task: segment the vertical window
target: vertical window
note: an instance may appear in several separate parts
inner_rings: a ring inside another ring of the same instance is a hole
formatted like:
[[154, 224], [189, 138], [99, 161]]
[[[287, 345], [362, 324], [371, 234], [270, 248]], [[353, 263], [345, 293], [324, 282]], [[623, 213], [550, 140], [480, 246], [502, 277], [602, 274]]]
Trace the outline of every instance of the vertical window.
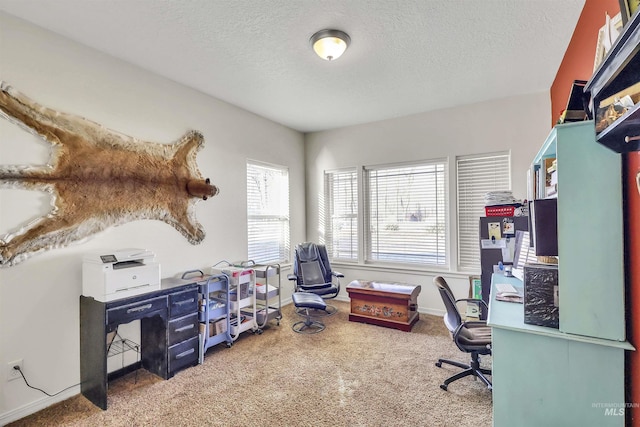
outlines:
[[278, 166], [252, 162], [247, 162], [247, 206], [248, 228], [248, 258], [260, 264], [271, 263], [283, 263], [289, 261], [290, 245], [289, 210], [289, 182], [288, 169]]
[[355, 169], [345, 171], [325, 172], [325, 207], [326, 211], [325, 230], [325, 242], [329, 256], [333, 259], [338, 259], [358, 261], [358, 207], [357, 174]]
[[480, 271], [479, 234], [479, 218], [484, 215], [484, 197], [487, 192], [494, 191], [511, 190], [510, 171], [510, 154], [499, 153], [474, 156], [457, 157], [457, 210], [458, 232], [458, 266], [460, 270]]
[[443, 266], [447, 264], [446, 247], [447, 225], [447, 201], [446, 164], [444, 160], [418, 164], [394, 166], [365, 167], [365, 233], [366, 261]]

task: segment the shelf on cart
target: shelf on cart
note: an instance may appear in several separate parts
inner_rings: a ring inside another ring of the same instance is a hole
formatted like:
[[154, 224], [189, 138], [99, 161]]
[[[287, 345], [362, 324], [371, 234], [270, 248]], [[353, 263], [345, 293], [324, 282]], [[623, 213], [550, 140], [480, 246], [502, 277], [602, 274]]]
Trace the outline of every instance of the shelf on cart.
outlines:
[[[208, 328], [207, 327], [206, 323], [200, 323], [200, 329], [199, 331], [202, 336], [210, 338], [220, 335], [224, 336], [227, 331], [227, 325], [226, 318], [220, 318], [222, 319], [212, 320], [209, 323]], [[207, 328], [209, 333], [207, 335]]]
[[[256, 311], [256, 319], [258, 324], [262, 325], [268, 321], [276, 318], [280, 316], [280, 312], [277, 308], [273, 307], [267, 307], [266, 309], [262, 308]], [[267, 316], [265, 320], [265, 318], [265, 311]]]
[[230, 309], [233, 311], [237, 311], [240, 307], [240, 309], [248, 306], [252, 304], [252, 299], [253, 298], [250, 297], [242, 299], [239, 301], [230, 300]]
[[205, 293], [207, 290], [210, 294], [211, 293], [222, 291], [225, 291], [225, 282], [221, 280], [213, 280], [215, 281], [210, 281], [206, 284], [207, 288], [206, 287]]
[[253, 317], [247, 313], [243, 313], [240, 318], [240, 324], [238, 325], [238, 317], [230, 317], [230, 327], [233, 335], [236, 335], [240, 333], [250, 329], [254, 329], [256, 326], [255, 322], [253, 321]]
[[226, 308], [224, 306], [214, 309], [210, 309], [207, 317], [207, 312], [199, 312], [199, 322], [206, 322], [207, 320], [212, 321], [218, 320], [218, 319], [227, 317], [227, 313]]
[[272, 277], [278, 274], [280, 269], [279, 266], [274, 266], [258, 265], [254, 267], [254, 269], [257, 277], [261, 278]]
[[268, 292], [265, 292], [265, 288], [264, 284], [260, 285], [256, 285], [256, 298], [260, 300], [265, 300], [270, 299], [278, 295], [279, 289], [273, 286], [269, 285], [268, 286]]
[[223, 306], [219, 306], [212, 308], [210, 308], [210, 314], [208, 318], [213, 319], [221, 317], [226, 317], [227, 313], [225, 305], [221, 305]]

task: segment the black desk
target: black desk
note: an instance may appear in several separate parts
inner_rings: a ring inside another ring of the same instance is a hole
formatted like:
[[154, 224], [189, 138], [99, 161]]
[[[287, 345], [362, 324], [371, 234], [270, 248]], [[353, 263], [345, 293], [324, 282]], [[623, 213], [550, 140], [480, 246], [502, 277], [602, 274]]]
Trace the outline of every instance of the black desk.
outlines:
[[191, 280], [170, 279], [163, 279], [159, 290], [135, 296], [107, 302], [100, 302], [91, 297], [80, 296], [80, 355], [81, 393], [98, 407], [107, 409], [107, 388], [109, 376], [107, 372], [107, 334], [116, 330], [118, 325], [140, 319], [141, 331], [141, 341], [140, 345], [141, 357], [140, 366], [165, 379], [169, 379], [180, 370], [198, 363], [199, 347], [198, 326], [198, 283]]

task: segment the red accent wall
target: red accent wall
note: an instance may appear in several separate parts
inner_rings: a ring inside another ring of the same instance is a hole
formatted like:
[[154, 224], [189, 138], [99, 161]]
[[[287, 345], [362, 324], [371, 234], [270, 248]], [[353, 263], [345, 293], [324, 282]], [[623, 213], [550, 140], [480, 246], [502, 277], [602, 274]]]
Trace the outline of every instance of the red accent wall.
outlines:
[[[636, 182], [636, 177], [640, 172], [640, 152], [634, 152], [626, 155], [626, 168], [627, 172], [626, 185], [626, 221], [627, 229], [625, 235], [627, 242], [628, 284], [628, 295], [629, 300], [628, 309], [628, 329], [627, 333], [628, 339], [636, 348], [636, 352], [627, 352], [627, 365], [626, 374], [628, 382], [628, 403], [640, 404], [640, 188]], [[632, 408], [626, 409], [631, 411], [632, 427], [640, 427], [640, 408]]]
[[574, 80], [589, 80], [593, 73], [593, 66], [599, 30], [605, 23], [605, 13], [612, 17], [620, 12], [619, 0], [586, 0], [586, 1], [573, 34], [562, 62], [550, 90], [551, 104], [551, 128], [555, 125], [561, 113], [566, 107], [570, 92], [571, 86]]

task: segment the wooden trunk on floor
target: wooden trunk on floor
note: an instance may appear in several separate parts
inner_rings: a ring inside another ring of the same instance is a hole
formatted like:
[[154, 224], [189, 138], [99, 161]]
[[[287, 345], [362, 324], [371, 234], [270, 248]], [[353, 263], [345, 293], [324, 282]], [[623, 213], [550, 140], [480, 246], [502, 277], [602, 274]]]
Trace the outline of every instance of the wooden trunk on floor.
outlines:
[[417, 298], [421, 290], [420, 285], [355, 280], [346, 287], [351, 301], [350, 321], [361, 322], [398, 329], [405, 331], [410, 331], [412, 327], [419, 319]]

